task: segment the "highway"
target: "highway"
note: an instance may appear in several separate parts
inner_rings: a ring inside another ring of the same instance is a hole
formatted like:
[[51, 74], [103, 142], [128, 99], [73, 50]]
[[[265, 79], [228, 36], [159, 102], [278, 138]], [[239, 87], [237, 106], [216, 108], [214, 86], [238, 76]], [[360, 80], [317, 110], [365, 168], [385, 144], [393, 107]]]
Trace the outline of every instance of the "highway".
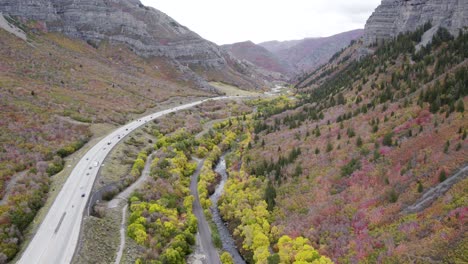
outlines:
[[223, 96], [194, 102], [151, 114], [134, 121], [117, 129], [100, 141], [89, 150], [77, 164], [69, 176], [36, 233], [28, 246], [17, 263], [23, 264], [40, 263], [48, 264], [55, 263], [71, 263], [75, 250], [77, 246], [83, 217], [85, 208], [98, 172], [103, 162], [113, 147], [127, 135], [137, 128], [152, 120], [171, 113], [190, 108], [210, 100], [221, 100], [239, 97], [235, 96], [229, 97]]

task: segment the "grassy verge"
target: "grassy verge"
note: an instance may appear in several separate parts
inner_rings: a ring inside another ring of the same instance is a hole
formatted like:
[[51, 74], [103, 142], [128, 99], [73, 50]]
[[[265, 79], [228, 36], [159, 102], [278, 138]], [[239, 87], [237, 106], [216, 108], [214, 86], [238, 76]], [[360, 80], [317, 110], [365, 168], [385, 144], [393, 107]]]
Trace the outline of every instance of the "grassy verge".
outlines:
[[117, 182], [129, 174], [135, 160], [139, 152], [147, 147], [151, 147], [152, 143], [156, 142], [156, 137], [146, 132], [147, 127], [151, 126], [151, 124], [147, 124], [146, 126], [138, 129], [128, 136], [112, 150], [104, 162], [104, 167], [102, 167], [99, 173], [98, 178], [92, 190], [97, 190], [106, 185], [112, 183]]
[[122, 217], [121, 208], [120, 206], [115, 208], [107, 210], [105, 218], [88, 217], [84, 222], [82, 237], [80, 248], [72, 263], [76, 264], [93, 263], [114, 263], [116, 254], [120, 244], [120, 225]]
[[213, 86], [223, 93], [228, 96], [260, 96], [263, 94], [256, 92], [248, 91], [239, 89], [239, 88], [234, 86], [218, 82], [209, 82], [211, 83], [209, 84]]

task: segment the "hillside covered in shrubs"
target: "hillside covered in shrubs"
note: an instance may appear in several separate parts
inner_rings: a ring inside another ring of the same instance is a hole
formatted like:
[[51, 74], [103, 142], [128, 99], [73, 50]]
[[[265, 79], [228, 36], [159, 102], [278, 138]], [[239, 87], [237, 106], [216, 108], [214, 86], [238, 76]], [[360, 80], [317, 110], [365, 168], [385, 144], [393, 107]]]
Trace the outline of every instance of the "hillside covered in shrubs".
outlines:
[[[465, 109], [468, 101], [468, 34], [462, 32], [455, 38], [442, 28], [435, 34], [431, 43], [423, 48], [416, 48], [423, 34], [432, 25], [428, 24], [415, 32], [403, 34], [378, 46], [372, 47], [373, 53], [357, 60], [354, 52], [363, 46], [358, 41], [336, 55], [330, 62], [303, 79], [297, 89], [299, 100], [288, 103], [273, 103], [265, 110], [260, 109], [255, 116], [253, 140], [243, 156], [249, 175], [269, 182], [265, 199], [272, 218], [271, 227], [293, 238], [302, 236], [309, 240], [318, 251], [339, 263], [465, 263], [467, 249], [466, 226], [468, 209], [466, 199], [468, 180], [465, 173], [456, 173], [466, 167], [468, 152], [467, 136], [468, 122]], [[418, 207], [413, 207], [425, 193], [441, 184], [450, 185], [449, 191], [440, 193], [431, 192], [430, 202]]]

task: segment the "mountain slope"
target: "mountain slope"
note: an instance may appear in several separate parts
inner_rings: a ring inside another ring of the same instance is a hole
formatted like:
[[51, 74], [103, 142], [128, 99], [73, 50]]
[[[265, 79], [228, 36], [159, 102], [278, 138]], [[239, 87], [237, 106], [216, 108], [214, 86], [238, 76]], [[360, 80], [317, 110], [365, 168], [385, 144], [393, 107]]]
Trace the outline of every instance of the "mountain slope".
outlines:
[[231, 53], [237, 58], [242, 60], [246, 60], [252, 63], [257, 66], [270, 71], [281, 73], [287, 73], [288, 71], [285, 67], [283, 62], [282, 62], [272, 53], [265, 48], [250, 41], [245, 41], [247, 42], [243, 42], [226, 45], [223, 45], [222, 48]]
[[22, 0], [17, 1], [9, 0], [0, 3], [0, 11], [11, 16], [23, 18], [23, 22], [30, 20], [38, 21], [37, 28], [43, 31], [59, 32], [70, 37], [86, 41], [90, 44], [96, 46], [105, 41], [114, 44], [125, 44], [140, 56], [147, 57], [169, 57], [184, 66], [192, 67], [201, 65], [206, 70], [196, 72], [204, 77], [204, 72], [211, 73], [210, 78], [214, 78], [219, 75], [220, 80], [247, 88], [260, 87], [259, 82], [243, 74], [235, 74], [241, 70], [249, 70], [237, 61], [237, 65], [229, 64], [226, 56], [217, 45], [203, 39], [165, 14], [153, 8], [144, 6], [137, 0], [128, 1], [124, 0], [111, 1], [103, 0], [96, 1], [84, 0], [65, 1], [59, 0], [38, 1]]
[[347, 32], [346, 32], [329, 37], [321, 38], [311, 38], [298, 41], [289, 41], [281, 43], [273, 42], [260, 43], [259, 45], [264, 47], [272, 52], [281, 60], [287, 63], [291, 73], [295, 73], [313, 70], [314, 69], [322, 64], [326, 63], [335, 53], [344, 48], [353, 40], [360, 38], [364, 31], [359, 29]]
[[0, 6], [0, 135], [1, 143], [0, 154], [0, 264], [14, 258], [28, 234], [28, 227], [49, 196], [53, 197], [60, 188], [59, 183], [65, 174], [68, 156], [85, 147], [87, 143], [112, 130], [114, 125], [123, 124], [147, 111], [165, 104], [179, 104], [197, 97], [211, 97], [218, 93], [207, 81], [220, 81], [250, 89], [260, 88], [265, 85], [262, 79], [256, 77], [257, 69], [251, 65], [239, 61], [213, 43], [206, 41], [157, 10], [144, 7], [137, 1], [29, 1], [1, 1]]
[[[256, 115], [254, 142], [243, 158], [253, 179], [269, 179], [271, 187], [265, 198], [273, 208], [274, 222], [271, 229], [283, 231], [290, 236], [305, 236], [323, 254], [340, 263], [465, 263], [468, 244], [466, 236], [467, 207], [466, 203], [468, 182], [466, 170], [468, 152], [466, 108], [468, 100], [468, 32], [454, 38], [443, 28], [435, 32], [431, 45], [417, 51], [415, 47], [432, 25], [426, 25], [413, 33], [405, 34], [374, 47], [373, 54], [357, 58], [363, 44], [356, 43], [334, 57], [332, 61], [310, 76], [310, 82], [304, 84], [298, 90], [300, 102], [287, 104], [274, 102]], [[421, 206], [421, 200], [430, 200]]]

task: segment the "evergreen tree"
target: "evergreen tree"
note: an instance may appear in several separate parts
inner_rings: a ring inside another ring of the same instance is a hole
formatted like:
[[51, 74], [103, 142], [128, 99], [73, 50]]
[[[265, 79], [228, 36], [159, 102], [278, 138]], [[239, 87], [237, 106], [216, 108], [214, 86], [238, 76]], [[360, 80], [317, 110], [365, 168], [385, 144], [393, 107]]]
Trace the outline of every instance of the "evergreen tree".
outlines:
[[445, 170], [442, 170], [439, 175], [439, 182], [444, 182], [446, 179], [446, 174]]
[[362, 147], [363, 143], [363, 141], [361, 137], [359, 136], [357, 139], [356, 144], [358, 147]]
[[418, 182], [418, 189], [417, 187], [418, 193], [422, 193], [424, 189], [422, 183], [420, 182]]
[[327, 150], [327, 152], [331, 152], [333, 150], [333, 146], [330, 141], [329, 143], [328, 141], [327, 146], [326, 152]]
[[382, 143], [383, 145], [388, 146], [393, 146], [393, 133], [387, 133], [384, 137]]
[[465, 110], [464, 103], [462, 99], [461, 98], [457, 101], [456, 110], [458, 112], [463, 113]]
[[276, 195], [276, 190], [271, 181], [268, 181], [267, 188], [266, 186], [264, 198], [268, 206], [267, 209], [271, 212], [274, 208], [276, 204], [276, 201], [275, 201], [277, 194]]

